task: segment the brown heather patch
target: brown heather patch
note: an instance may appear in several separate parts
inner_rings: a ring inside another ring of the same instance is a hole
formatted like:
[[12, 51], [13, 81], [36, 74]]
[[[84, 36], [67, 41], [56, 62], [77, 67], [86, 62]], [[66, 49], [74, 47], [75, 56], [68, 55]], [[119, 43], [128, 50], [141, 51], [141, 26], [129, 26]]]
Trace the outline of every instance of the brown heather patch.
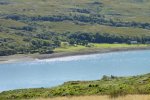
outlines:
[[128, 96], [124, 96], [116, 98], [111, 98], [108, 96], [86, 96], [72, 97], [62, 97], [52, 98], [42, 99], [44, 98], [36, 99], [30, 99], [33, 100], [150, 100], [150, 95], [126, 95]]

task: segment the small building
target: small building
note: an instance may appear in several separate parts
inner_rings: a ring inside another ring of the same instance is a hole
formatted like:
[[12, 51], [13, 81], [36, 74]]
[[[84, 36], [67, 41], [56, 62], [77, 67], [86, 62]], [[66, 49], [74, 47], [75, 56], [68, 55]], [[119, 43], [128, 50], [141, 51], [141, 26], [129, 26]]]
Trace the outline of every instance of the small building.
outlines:
[[71, 45], [67, 42], [61, 42], [61, 47], [65, 48]]
[[120, 44], [118, 42], [114, 42], [113, 44]]
[[90, 43], [89, 43], [85, 46], [88, 47], [94, 47], [94, 45]]
[[77, 44], [74, 44], [75, 47], [77, 47]]
[[138, 44], [138, 42], [136, 41], [130, 41], [130, 44]]

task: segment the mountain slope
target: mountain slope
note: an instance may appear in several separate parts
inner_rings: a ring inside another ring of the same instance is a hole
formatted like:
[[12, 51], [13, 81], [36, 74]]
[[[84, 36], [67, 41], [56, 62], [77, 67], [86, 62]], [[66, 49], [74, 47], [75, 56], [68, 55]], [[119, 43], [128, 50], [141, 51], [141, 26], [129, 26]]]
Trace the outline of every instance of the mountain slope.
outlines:
[[52, 53], [54, 48], [60, 47], [61, 42], [68, 42], [71, 44], [80, 44], [84, 45], [88, 43], [86, 42], [93, 43], [111, 43], [115, 42], [124, 43], [128, 43], [128, 41], [137, 41], [141, 43], [145, 43], [150, 41], [150, 1], [148, 0], [88, 0], [31, 0], [0, 0], [0, 46], [1, 50], [0, 51], [0, 55], [7, 55], [19, 53]]

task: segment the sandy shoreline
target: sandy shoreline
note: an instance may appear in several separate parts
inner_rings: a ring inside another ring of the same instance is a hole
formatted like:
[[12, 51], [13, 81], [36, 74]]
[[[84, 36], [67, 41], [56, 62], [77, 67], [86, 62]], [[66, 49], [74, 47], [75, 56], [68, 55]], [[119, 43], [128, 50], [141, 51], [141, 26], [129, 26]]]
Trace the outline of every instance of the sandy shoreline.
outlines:
[[114, 48], [98, 49], [94, 49], [94, 48], [92, 49], [84, 50], [76, 52], [62, 52], [50, 54], [26, 54], [28, 55], [22, 54], [18, 55], [4, 56], [0, 56], [0, 64], [7, 63], [21, 62], [26, 61], [33, 61], [37, 59], [41, 60], [44, 59], [49, 59], [63, 57], [73, 56], [80, 55], [84, 55], [95, 54], [106, 53], [113, 52], [128, 51], [143, 50], [150, 50], [150, 47], [134, 47], [130, 48]]

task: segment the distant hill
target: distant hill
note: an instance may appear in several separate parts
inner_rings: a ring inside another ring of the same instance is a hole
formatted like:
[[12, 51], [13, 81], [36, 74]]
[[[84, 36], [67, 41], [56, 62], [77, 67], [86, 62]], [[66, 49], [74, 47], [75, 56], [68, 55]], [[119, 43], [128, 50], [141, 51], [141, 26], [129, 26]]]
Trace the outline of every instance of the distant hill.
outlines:
[[21, 54], [32, 53], [53, 53], [54, 48], [60, 47], [61, 42], [67, 42], [70, 44], [74, 44], [85, 45], [88, 43], [112, 43], [116, 42], [121, 43], [127, 43], [130, 41], [137, 41], [140, 43], [145, 43], [150, 41], [150, 0], [0, 0], [0, 56], [21, 53]]

